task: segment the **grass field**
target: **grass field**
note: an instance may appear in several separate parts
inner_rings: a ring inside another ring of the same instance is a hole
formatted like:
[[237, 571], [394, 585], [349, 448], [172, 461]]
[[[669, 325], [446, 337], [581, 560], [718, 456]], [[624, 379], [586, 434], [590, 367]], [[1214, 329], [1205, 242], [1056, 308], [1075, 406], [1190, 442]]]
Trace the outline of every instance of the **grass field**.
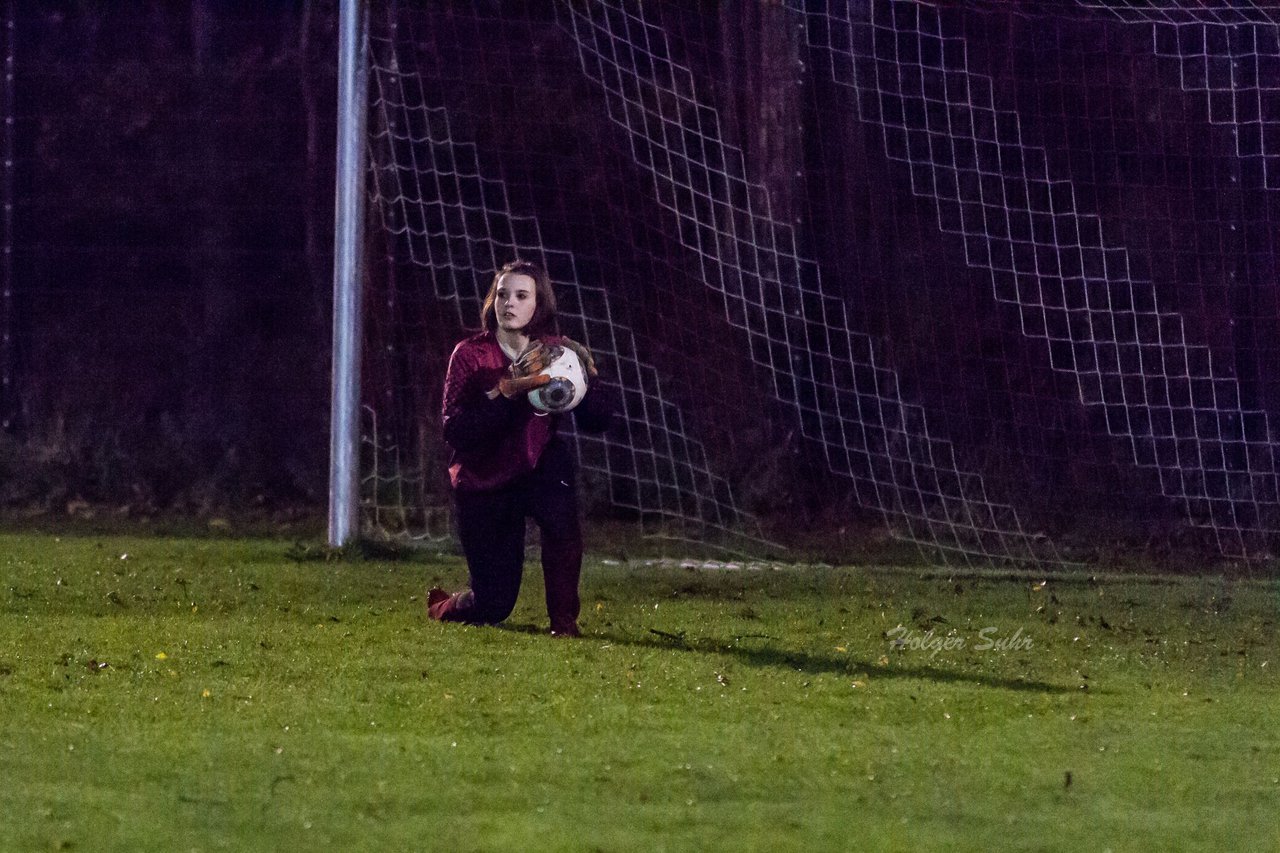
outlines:
[[581, 641], [546, 637], [538, 571], [530, 571], [519, 609], [507, 627], [485, 629], [429, 623], [421, 611], [427, 583], [458, 587], [466, 573], [456, 557], [326, 560], [279, 541], [9, 534], [0, 538], [5, 569], [0, 614], [0, 846], [4, 850], [1279, 850], [1280, 842], [1279, 586], [1273, 581], [1107, 576], [1038, 579], [949, 575], [936, 570], [863, 567], [713, 572], [597, 559], [586, 567]]

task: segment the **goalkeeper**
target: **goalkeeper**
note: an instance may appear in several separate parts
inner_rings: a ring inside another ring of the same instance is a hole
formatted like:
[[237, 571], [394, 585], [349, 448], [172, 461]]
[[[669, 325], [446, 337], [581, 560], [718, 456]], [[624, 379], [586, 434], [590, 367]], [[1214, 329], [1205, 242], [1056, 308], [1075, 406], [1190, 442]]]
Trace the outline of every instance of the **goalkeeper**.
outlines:
[[[532, 517], [540, 528], [547, 611], [553, 636], [578, 636], [579, 582], [583, 550], [574, 456], [559, 431], [564, 414], [541, 415], [527, 400], [528, 392], [551, 381], [542, 371], [549, 361], [551, 345], [574, 349], [592, 380], [598, 374], [587, 348], [557, 334], [556, 302], [547, 273], [535, 264], [515, 260], [497, 271], [481, 308], [481, 331], [459, 342], [451, 355], [445, 380], [442, 407], [444, 438], [451, 451], [449, 472], [454, 492], [458, 533], [469, 570], [470, 588], [452, 595], [435, 587], [428, 592], [427, 609], [432, 619], [480, 624], [496, 624], [509, 616], [517, 600], [523, 570], [526, 517]], [[612, 395], [594, 384], [571, 414], [579, 430], [603, 433], [613, 417]]]

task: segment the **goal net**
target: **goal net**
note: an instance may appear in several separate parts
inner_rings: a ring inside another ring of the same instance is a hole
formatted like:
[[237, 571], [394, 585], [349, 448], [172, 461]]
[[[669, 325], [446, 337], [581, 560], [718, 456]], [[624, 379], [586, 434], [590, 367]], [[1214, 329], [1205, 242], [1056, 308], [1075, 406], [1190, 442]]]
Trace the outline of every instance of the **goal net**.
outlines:
[[518, 256], [547, 266], [561, 299], [561, 331], [591, 347], [622, 400], [618, 426], [604, 436], [574, 434], [590, 514], [640, 524], [646, 532], [749, 554], [851, 549], [885, 532], [939, 559], [971, 564], [1090, 561], [1118, 549], [1266, 558], [1280, 528], [1275, 421], [1280, 411], [1280, 318], [1274, 242], [1280, 211], [1280, 7], [1246, 0], [1116, 2], [728, 1], [712, 4], [618, 0], [375, 2], [370, 6], [370, 90], [363, 501], [367, 529], [389, 536], [448, 537], [449, 500], [438, 414], [443, 373], [452, 345], [473, 327], [494, 269]]

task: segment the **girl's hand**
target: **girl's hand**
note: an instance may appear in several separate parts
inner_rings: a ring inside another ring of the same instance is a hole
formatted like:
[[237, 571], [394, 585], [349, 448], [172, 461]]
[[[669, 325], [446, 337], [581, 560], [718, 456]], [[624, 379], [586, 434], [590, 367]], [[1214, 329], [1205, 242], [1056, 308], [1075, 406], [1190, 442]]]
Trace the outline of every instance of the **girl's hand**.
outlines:
[[508, 370], [511, 377], [517, 379], [539, 373], [551, 363], [554, 351], [539, 340], [532, 340], [517, 357]]
[[509, 399], [519, 394], [526, 393], [550, 382], [551, 378], [541, 373], [552, 360], [553, 350], [538, 340], [532, 340], [508, 368], [507, 375], [492, 389], [487, 393], [488, 399], [494, 399], [500, 394]]
[[504, 377], [494, 388], [487, 392], [486, 396], [490, 399], [494, 399], [500, 394], [509, 399], [521, 394], [525, 394], [534, 389], [546, 385], [552, 381], [550, 375], [540, 373], [535, 375], [517, 378], [509, 377]]

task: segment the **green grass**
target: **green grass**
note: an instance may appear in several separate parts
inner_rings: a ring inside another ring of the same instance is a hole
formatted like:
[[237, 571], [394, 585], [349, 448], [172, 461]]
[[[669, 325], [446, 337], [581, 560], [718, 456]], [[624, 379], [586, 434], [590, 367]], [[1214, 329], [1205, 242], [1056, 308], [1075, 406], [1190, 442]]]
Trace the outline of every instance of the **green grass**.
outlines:
[[[278, 541], [15, 535], [1, 536], [0, 656], [0, 850], [1163, 850], [1280, 849], [1280, 652], [1276, 582], [1112, 577], [1031, 580], [870, 568], [713, 572], [589, 561], [583, 585], [584, 640], [547, 638], [535, 560], [511, 625], [487, 629], [429, 623], [422, 614], [422, 590], [430, 582], [459, 586], [465, 573], [456, 557], [325, 562]], [[900, 625], [921, 637], [964, 639], [962, 649], [892, 648], [885, 634]], [[978, 649], [987, 636], [1030, 639], [1030, 648]]]

